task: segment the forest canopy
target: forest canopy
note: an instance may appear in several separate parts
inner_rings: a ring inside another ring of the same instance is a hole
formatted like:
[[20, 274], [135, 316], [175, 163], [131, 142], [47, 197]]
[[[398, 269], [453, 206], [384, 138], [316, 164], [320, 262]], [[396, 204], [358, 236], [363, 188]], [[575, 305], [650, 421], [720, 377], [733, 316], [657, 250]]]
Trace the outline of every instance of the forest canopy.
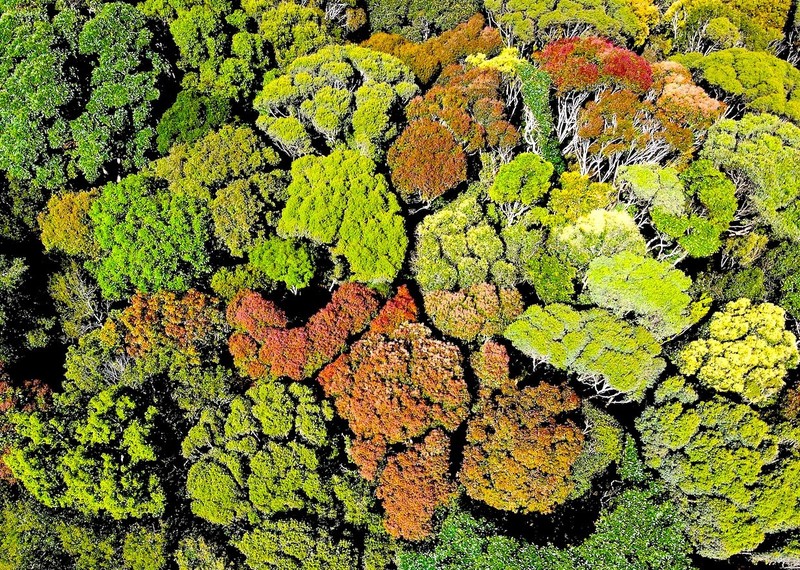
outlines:
[[800, 7], [797, 0], [28, 0], [0, 0], [0, 570], [729, 570], [759, 567], [800, 568]]

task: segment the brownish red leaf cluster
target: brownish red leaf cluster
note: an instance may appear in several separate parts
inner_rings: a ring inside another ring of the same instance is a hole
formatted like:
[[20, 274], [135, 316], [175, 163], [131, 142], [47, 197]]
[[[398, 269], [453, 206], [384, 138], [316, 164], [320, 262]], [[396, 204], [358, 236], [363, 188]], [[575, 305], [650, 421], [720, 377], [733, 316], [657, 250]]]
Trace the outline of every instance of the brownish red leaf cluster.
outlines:
[[[386, 304], [367, 333], [346, 353], [322, 370], [318, 378], [327, 396], [332, 397], [339, 416], [347, 420], [354, 436], [349, 455], [366, 479], [374, 481], [379, 474], [379, 497], [385, 497], [386, 527], [393, 535], [413, 539], [422, 538], [428, 531], [433, 508], [445, 500], [451, 488], [446, 479], [449, 443], [444, 431], [453, 431], [467, 418], [470, 396], [464, 379], [460, 352], [456, 346], [433, 338], [429, 329], [416, 321], [417, 309], [406, 287], [401, 287], [397, 295]], [[405, 502], [399, 499], [406, 485], [415, 488], [416, 497]], [[409, 441], [427, 435], [429, 439], [410, 450], [402, 451]], [[400, 453], [391, 453], [397, 446], [401, 446]]]
[[427, 293], [424, 298], [426, 314], [431, 318], [435, 326], [446, 335], [466, 341], [472, 341], [478, 338], [486, 338], [501, 334], [512, 321], [521, 314], [524, 309], [520, 293], [515, 289], [499, 288], [491, 284], [482, 283], [454, 292], [439, 290]]
[[181, 296], [164, 291], [153, 294], [136, 293], [132, 298], [130, 305], [119, 315], [119, 320], [124, 330], [124, 341], [127, 353], [132, 357], [140, 357], [157, 350], [166, 349], [174, 349], [198, 364], [204, 347], [215, 346], [224, 335], [225, 327], [224, 318], [217, 299], [194, 290], [190, 290]]
[[250, 290], [240, 291], [231, 301], [227, 310], [228, 321], [236, 330], [229, 338], [229, 349], [237, 366], [246, 374], [254, 379], [270, 376], [274, 378], [287, 377], [296, 380], [307, 378], [343, 350], [349, 337], [362, 331], [366, 328], [379, 305], [377, 294], [366, 286], [355, 283], [345, 283], [335, 291], [330, 302], [310, 318], [304, 326], [288, 327], [288, 320], [284, 312], [273, 302]]
[[479, 53], [492, 54], [503, 45], [498, 29], [487, 26], [484, 18], [481, 14], [477, 14], [455, 28], [421, 43], [414, 43], [399, 35], [380, 32], [373, 34], [363, 45], [369, 48], [395, 56], [409, 66], [422, 84], [429, 84], [443, 68], [462, 59], [469, 54]]

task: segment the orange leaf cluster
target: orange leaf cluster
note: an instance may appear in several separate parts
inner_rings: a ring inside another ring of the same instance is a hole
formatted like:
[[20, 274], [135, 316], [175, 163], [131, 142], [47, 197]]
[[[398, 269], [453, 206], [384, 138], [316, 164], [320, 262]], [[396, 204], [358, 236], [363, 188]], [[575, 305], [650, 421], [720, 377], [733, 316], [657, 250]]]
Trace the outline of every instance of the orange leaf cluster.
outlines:
[[414, 97], [405, 110], [409, 121], [427, 118], [441, 123], [446, 126], [467, 154], [471, 154], [483, 149], [511, 149], [519, 142], [519, 132], [509, 121], [505, 111], [505, 101], [502, 92], [502, 75], [497, 69], [486, 67], [479, 67], [468, 69], [463, 65], [450, 65], [444, 69], [437, 83], [423, 96]]
[[[338, 414], [347, 421], [355, 436], [349, 451], [362, 476], [369, 480], [379, 478], [379, 496], [384, 498], [387, 530], [395, 536], [416, 539], [426, 536], [433, 508], [450, 492], [450, 483], [446, 482], [448, 441], [444, 431], [453, 431], [467, 418], [470, 396], [463, 375], [460, 352], [456, 346], [433, 338], [429, 329], [416, 321], [417, 308], [407, 289], [402, 286], [397, 295], [386, 304], [368, 331], [351, 349], [321, 371], [318, 379], [328, 397], [332, 397]], [[410, 450], [400, 452], [388, 458], [389, 446], [406, 445], [408, 441], [426, 435], [431, 439]], [[417, 496], [412, 499], [402, 497], [406, 488], [415, 488]]]
[[124, 340], [127, 353], [133, 357], [140, 357], [160, 349], [176, 350], [198, 364], [204, 348], [216, 345], [224, 333], [225, 325], [223, 316], [216, 299], [194, 290], [189, 290], [182, 297], [171, 292], [163, 291], [151, 295], [138, 293], [132, 297], [130, 306], [125, 309], [119, 317], [119, 322], [123, 325], [125, 332]]
[[273, 302], [250, 290], [241, 290], [230, 302], [227, 312], [229, 322], [236, 330], [229, 339], [229, 349], [234, 358], [235, 364], [254, 380], [268, 375], [274, 378], [283, 377], [300, 380], [308, 377], [343, 350], [349, 337], [360, 332], [366, 328], [379, 305], [377, 294], [366, 286], [355, 283], [345, 283], [335, 291], [330, 302], [310, 318], [304, 326], [287, 328], [288, 322], [285, 314]]
[[430, 84], [443, 67], [456, 62], [471, 54], [478, 53], [494, 54], [503, 44], [498, 29], [487, 26], [484, 17], [480, 14], [476, 14], [471, 19], [440, 35], [421, 43], [414, 43], [399, 35], [380, 32], [373, 35], [363, 43], [365, 47], [393, 55], [408, 65], [423, 85]]
[[580, 399], [567, 385], [556, 386], [546, 383], [520, 388], [508, 375], [508, 357], [501, 345], [489, 341], [474, 359], [474, 369], [481, 379], [481, 395], [468, 424], [467, 443], [459, 478], [470, 496], [495, 508], [513, 511], [550, 513], [556, 505], [566, 500], [573, 488], [571, 468], [583, 450], [584, 435], [573, 421], [562, 417], [580, 407]]
[[429, 202], [467, 179], [467, 159], [466, 155], [449, 130], [443, 124], [425, 118], [412, 121], [390, 148], [387, 159], [391, 172], [392, 182], [406, 202], [417, 200]]
[[450, 447], [449, 437], [440, 430], [434, 430], [428, 434], [422, 442], [390, 458], [381, 474], [376, 494], [382, 502], [385, 512], [384, 526], [391, 535], [409, 540], [422, 540], [432, 532], [431, 523], [435, 508], [448, 502], [455, 492], [455, 486], [448, 476]]

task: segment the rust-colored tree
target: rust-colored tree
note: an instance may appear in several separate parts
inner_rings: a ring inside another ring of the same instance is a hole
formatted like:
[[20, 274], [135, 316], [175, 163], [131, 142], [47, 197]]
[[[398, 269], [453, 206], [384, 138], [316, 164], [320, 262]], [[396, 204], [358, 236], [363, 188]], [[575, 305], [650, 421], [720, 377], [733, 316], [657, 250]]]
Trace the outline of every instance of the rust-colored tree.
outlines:
[[654, 81], [652, 88], [644, 95], [631, 89], [605, 90], [599, 93], [594, 101], [589, 101], [579, 113], [576, 134], [568, 145], [568, 149], [574, 156], [582, 173], [594, 176], [601, 180], [613, 180], [619, 167], [633, 164], [662, 163], [668, 159], [686, 163], [703, 139], [708, 129], [725, 112], [725, 105], [709, 96], [692, 82], [690, 73], [678, 63], [664, 62], [652, 66]]
[[466, 154], [448, 129], [440, 123], [424, 117], [412, 122], [390, 148], [387, 158], [393, 184], [406, 202], [420, 201], [428, 203], [467, 179], [467, 161]]
[[271, 301], [265, 299], [259, 294], [249, 290], [240, 291], [231, 301], [227, 310], [228, 321], [235, 330], [229, 340], [229, 349], [234, 358], [234, 363], [247, 375], [255, 379], [269, 376], [274, 378], [287, 377], [296, 380], [307, 378], [331, 360], [344, 349], [349, 337], [362, 331], [366, 328], [379, 305], [377, 294], [366, 286], [355, 283], [345, 283], [335, 291], [329, 303], [309, 319], [304, 326], [289, 328], [285, 313]]
[[350, 350], [320, 372], [318, 378], [327, 396], [333, 397], [338, 415], [347, 420], [355, 437], [349, 453], [364, 478], [374, 480], [389, 445], [399, 444], [421, 436], [437, 426], [453, 432], [467, 416], [470, 397], [463, 375], [460, 352], [455, 345], [434, 339], [426, 326], [405, 319], [409, 314], [407, 289], [403, 288], [396, 298], [399, 302], [390, 302], [376, 319], [377, 323]]
[[392, 536], [409, 540], [420, 540], [426, 538], [432, 531], [431, 521], [436, 507], [443, 505], [449, 501], [456, 489], [448, 474], [449, 467], [450, 439], [443, 431], [437, 429], [429, 433], [422, 442], [390, 458], [380, 477], [376, 494], [383, 504], [385, 512], [384, 526]]
[[707, 129], [725, 110], [724, 105], [710, 97], [692, 81], [690, 73], [681, 65], [673, 62], [664, 62], [652, 65], [643, 58], [626, 49], [614, 46], [610, 41], [596, 37], [563, 39], [549, 44], [536, 56], [541, 66], [551, 77], [556, 90], [557, 114], [555, 120], [556, 134], [566, 154], [574, 157], [582, 174], [590, 175], [601, 181], [613, 180], [619, 167], [632, 164], [662, 163], [669, 159], [687, 159], [702, 140]]
[[543, 382], [535, 386], [518, 387], [517, 380], [509, 378], [507, 353], [502, 346], [488, 341], [473, 358], [473, 368], [480, 380], [480, 396], [468, 425], [466, 446], [459, 478], [470, 496], [498, 509], [530, 513], [550, 513], [554, 507], [567, 499], [573, 488], [572, 467], [583, 449], [584, 434], [567, 415], [580, 407], [580, 399], [567, 385], [556, 386]]
[[494, 54], [503, 44], [498, 30], [487, 25], [482, 14], [476, 14], [471, 18], [451, 30], [420, 43], [411, 42], [402, 36], [380, 32], [372, 35], [363, 45], [372, 49], [393, 55], [408, 65], [423, 85], [428, 85], [433, 81], [443, 68], [462, 59], [467, 55], [477, 53]]
[[446, 335], [466, 341], [470, 341], [502, 334], [504, 330], [524, 309], [520, 293], [515, 289], [499, 288], [491, 284], [482, 283], [454, 292], [443, 290], [437, 290], [426, 293], [424, 298], [426, 312], [436, 327]]
[[409, 120], [428, 119], [444, 124], [467, 154], [473, 154], [479, 151], [488, 151], [509, 159], [512, 150], [518, 143], [520, 134], [510, 122], [506, 112], [504, 96], [502, 92], [502, 77], [499, 70], [488, 67], [479, 67], [468, 69], [464, 66], [453, 64], [444, 69], [436, 84], [424, 96], [417, 96], [407, 105], [406, 112]]

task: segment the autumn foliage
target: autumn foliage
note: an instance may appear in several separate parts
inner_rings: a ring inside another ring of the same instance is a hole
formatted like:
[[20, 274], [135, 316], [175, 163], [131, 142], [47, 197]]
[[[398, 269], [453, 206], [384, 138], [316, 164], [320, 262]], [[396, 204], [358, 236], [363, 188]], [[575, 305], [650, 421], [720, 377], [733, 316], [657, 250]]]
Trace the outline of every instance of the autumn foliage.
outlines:
[[440, 35], [420, 43], [412, 42], [399, 35], [380, 32], [374, 34], [362, 44], [363, 46], [395, 56], [409, 66], [422, 84], [430, 84], [443, 68], [450, 64], [455, 63], [467, 55], [475, 53], [493, 53], [503, 45], [498, 30], [487, 25], [482, 14], [476, 14], [466, 22]]
[[284, 376], [296, 380], [307, 378], [343, 350], [349, 337], [363, 330], [378, 307], [377, 294], [367, 287], [356, 283], [345, 283], [335, 291], [330, 302], [322, 309], [311, 317], [305, 325], [290, 328], [285, 313], [272, 302], [249, 290], [243, 290], [232, 299], [227, 310], [228, 321], [235, 329], [229, 340], [229, 349], [234, 358], [235, 364], [249, 376], [255, 379], [267, 376], [275, 378]]
[[426, 312], [437, 328], [445, 334], [462, 340], [471, 341], [481, 337], [487, 338], [496, 335], [500, 335], [508, 324], [521, 314], [524, 309], [520, 293], [514, 288], [499, 288], [489, 283], [482, 283], [454, 292], [443, 290], [436, 290], [425, 294], [425, 306]]
[[590, 91], [604, 87], [623, 88], [642, 93], [650, 89], [653, 82], [653, 74], [651, 66], [645, 59], [626, 49], [617, 47], [609, 40], [597, 37], [573, 37], [559, 40], [548, 44], [537, 56], [540, 65], [551, 77], [558, 92], [575, 91]]
[[492, 150], [500, 152], [507, 152], [519, 142], [519, 133], [509, 120], [505, 108], [505, 101], [501, 91], [502, 83], [501, 73], [497, 69], [482, 67], [467, 69], [462, 65], [453, 64], [445, 68], [436, 84], [424, 96], [416, 96], [407, 106], [406, 111], [409, 121], [427, 118], [441, 123], [447, 127], [468, 155], [481, 150]]
[[521, 388], [508, 375], [508, 357], [503, 346], [488, 341], [476, 356], [473, 367], [480, 380], [480, 398], [473, 410], [473, 415], [468, 424], [466, 448], [459, 478], [470, 496], [499, 509], [531, 513], [535, 512], [548, 513], [557, 505], [565, 501], [572, 490], [571, 469], [583, 449], [584, 434], [567, 415], [580, 407], [580, 399], [567, 385], [555, 386], [544, 382]]
[[[447, 436], [439, 428], [449, 432], [455, 430], [467, 416], [470, 397], [463, 375], [460, 352], [456, 346], [433, 338], [428, 328], [416, 321], [416, 308], [406, 288], [402, 286], [377, 317], [370, 329], [351, 349], [320, 372], [318, 378], [327, 396], [333, 398], [337, 414], [347, 421], [354, 436], [349, 455], [366, 479], [373, 480], [379, 475], [379, 497], [385, 497], [384, 507], [387, 513], [386, 526], [392, 534], [412, 539], [422, 538], [427, 532], [430, 516], [441, 495], [449, 493], [449, 486], [440, 481], [447, 470]], [[401, 445], [429, 433], [422, 446], [389, 457], [384, 465], [390, 446]], [[410, 486], [422, 489], [414, 499], [403, 505], [404, 489]]]
[[139, 292], [132, 297], [130, 306], [120, 313], [119, 321], [124, 331], [124, 341], [127, 353], [132, 357], [140, 357], [158, 350], [173, 349], [186, 356], [192, 361], [199, 362], [203, 349], [214, 345], [223, 337], [225, 328], [224, 317], [216, 299], [194, 290], [190, 290], [182, 295], [164, 291], [150, 295]]
[[429, 433], [422, 442], [390, 458], [380, 477], [376, 495], [382, 501], [385, 512], [384, 526], [391, 535], [409, 540], [419, 540], [428, 536], [432, 530], [431, 523], [435, 508], [448, 502], [457, 489], [448, 476], [450, 447], [449, 437], [442, 431], [437, 429]]
[[464, 152], [449, 130], [440, 123], [426, 118], [422, 118], [414, 121], [406, 128], [390, 149], [387, 158], [391, 171], [392, 182], [406, 202], [417, 200], [428, 202], [440, 196], [467, 179], [467, 159]]

